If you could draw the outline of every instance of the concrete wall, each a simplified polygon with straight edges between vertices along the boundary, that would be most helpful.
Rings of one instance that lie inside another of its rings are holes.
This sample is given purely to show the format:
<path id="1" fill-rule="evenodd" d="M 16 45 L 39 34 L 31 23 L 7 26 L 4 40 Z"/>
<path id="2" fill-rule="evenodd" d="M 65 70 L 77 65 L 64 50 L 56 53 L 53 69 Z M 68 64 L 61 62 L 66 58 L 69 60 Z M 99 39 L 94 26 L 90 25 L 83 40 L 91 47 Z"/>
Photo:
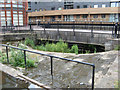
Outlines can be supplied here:
<path id="1" fill-rule="evenodd" d="M 33 37 L 35 40 L 35 36 L 37 35 L 33 34 L 31 36 L 31 33 L 16 33 L 12 34 L 8 34 L 0 35 L 1 38 L 2 36 L 2 41 L 1 39 L 2 42 L 7 41 L 14 41 L 23 40 L 28 37 L 29 38 Z"/>
<path id="2" fill-rule="evenodd" d="M 81 32 L 75 31 L 77 32 L 69 31 L 59 31 L 55 30 L 57 31 L 47 30 L 48 31 L 40 30 L 36 30 L 31 32 L 27 30 L 20 30 L 18 34 L 17 31 L 15 33 L 17 34 L 8 34 L 0 36 L 1 37 L 4 39 L 1 41 L 12 41 L 23 40 L 28 37 L 29 38 L 35 39 L 34 40 L 36 44 L 38 39 L 43 39 L 52 40 L 59 41 L 61 39 L 68 42 L 77 42 L 87 44 L 92 44 L 105 46 L 105 50 L 113 50 L 116 45 L 119 45 L 120 40 L 118 39 L 114 39 L 112 35 L 111 34 L 99 33 L 94 33 L 92 38 L 92 34 L 89 32 Z"/>
<path id="3" fill-rule="evenodd" d="M 49 39 L 58 40 L 62 39 L 63 40 L 70 41 L 74 41 L 88 43 L 92 43 L 104 45 L 105 43 L 106 42 L 110 39 L 108 38 L 112 38 L 112 35 L 110 34 L 106 34 L 100 33 L 102 34 L 98 33 L 94 33 L 94 37 L 92 39 L 91 34 L 91 33 L 76 32 L 75 33 L 71 31 L 58 31 L 60 32 L 56 31 L 47 31 L 45 32 L 41 30 L 39 31 L 35 31 L 37 34 L 37 38 Z"/>

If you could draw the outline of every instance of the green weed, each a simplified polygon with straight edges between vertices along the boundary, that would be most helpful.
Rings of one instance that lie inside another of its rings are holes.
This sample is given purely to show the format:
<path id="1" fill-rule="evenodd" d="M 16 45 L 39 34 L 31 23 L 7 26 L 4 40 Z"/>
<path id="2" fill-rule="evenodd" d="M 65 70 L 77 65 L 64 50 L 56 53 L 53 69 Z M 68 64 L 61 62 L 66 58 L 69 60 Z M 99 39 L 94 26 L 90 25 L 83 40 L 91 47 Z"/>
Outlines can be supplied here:
<path id="1" fill-rule="evenodd" d="M 33 41 L 33 40 L 27 38 L 25 41 L 25 45 L 31 46 L 34 50 L 35 49 L 44 51 L 57 52 L 69 53 L 73 53 L 78 54 L 78 46 L 77 45 L 73 45 L 71 49 L 69 48 L 67 43 L 66 43 L 61 40 L 58 42 L 56 44 L 47 42 L 45 45 L 43 45 L 37 46 L 39 45 L 35 46 L 35 45 Z"/>
<path id="2" fill-rule="evenodd" d="M 24 44 L 33 48 L 35 48 L 35 45 L 33 40 L 28 38 L 26 38 Z"/>
<path id="3" fill-rule="evenodd" d="M 118 45 L 113 49 L 116 50 L 120 50 L 120 45 Z"/>
<path id="4" fill-rule="evenodd" d="M 78 46 L 77 45 L 73 45 L 71 49 L 71 52 L 77 54 L 78 54 Z"/>
<path id="5" fill-rule="evenodd" d="M 90 53 L 90 50 L 87 50 L 85 51 L 87 55 L 88 54 Z"/>
<path id="6" fill-rule="evenodd" d="M 9 64 L 10 64 L 16 67 L 18 66 L 19 67 L 23 67 L 24 68 L 25 67 L 24 54 L 22 51 L 18 50 L 17 50 L 10 48 L 9 55 Z M 27 54 L 26 56 L 26 64 L 28 68 L 32 67 L 36 67 L 35 63 L 36 62 L 28 58 Z M 6 53 L 4 53 L 0 52 L 0 62 L 3 63 L 7 63 L 7 58 Z"/>

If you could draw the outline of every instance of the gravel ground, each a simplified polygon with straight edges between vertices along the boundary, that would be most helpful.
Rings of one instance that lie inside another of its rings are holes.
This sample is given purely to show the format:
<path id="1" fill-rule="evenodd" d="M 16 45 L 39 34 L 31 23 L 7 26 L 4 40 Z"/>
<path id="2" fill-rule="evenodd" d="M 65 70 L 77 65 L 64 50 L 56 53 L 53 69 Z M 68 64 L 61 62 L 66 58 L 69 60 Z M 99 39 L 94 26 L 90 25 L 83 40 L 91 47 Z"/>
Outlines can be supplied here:
<path id="1" fill-rule="evenodd" d="M 29 57 L 35 60 L 37 59 L 38 60 L 37 65 L 38 63 L 38 67 L 33 69 L 29 69 L 25 74 L 29 77 L 38 81 L 40 81 L 39 82 L 52 87 L 55 88 L 86 88 L 91 87 L 91 74 L 92 70 L 90 66 L 82 65 L 77 63 L 65 61 L 57 59 L 53 59 L 54 63 L 53 61 L 53 82 L 52 84 L 51 74 L 50 70 L 51 70 L 50 62 L 50 58 L 45 56 L 38 55 L 32 54 L 30 54 Z M 81 54 L 77 55 L 68 53 L 63 53 L 47 52 L 41 51 L 39 52 L 49 54 L 61 57 L 63 57 L 80 61 L 85 62 L 91 63 L 95 64 L 96 69 L 95 70 L 95 87 L 98 88 L 113 88 L 115 87 L 115 83 L 118 79 L 118 51 L 111 51 L 99 53 L 93 54 Z"/>

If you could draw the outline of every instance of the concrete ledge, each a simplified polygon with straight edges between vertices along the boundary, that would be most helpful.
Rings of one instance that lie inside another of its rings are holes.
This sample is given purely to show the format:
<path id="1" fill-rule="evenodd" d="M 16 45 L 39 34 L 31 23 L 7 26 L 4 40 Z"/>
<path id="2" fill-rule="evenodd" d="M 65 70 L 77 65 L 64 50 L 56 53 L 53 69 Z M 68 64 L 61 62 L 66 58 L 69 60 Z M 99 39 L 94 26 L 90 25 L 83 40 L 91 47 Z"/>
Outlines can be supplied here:
<path id="1" fill-rule="evenodd" d="M 29 78 L 29 77 L 23 75 L 23 73 L 19 71 L 15 70 L 15 69 L 8 66 L 4 65 L 0 63 L 0 71 L 5 73 L 9 75 L 14 78 L 19 79 L 20 82 L 22 79 L 22 82 L 30 82 L 35 85 L 36 85 L 41 88 L 48 89 L 50 89 L 50 87 L 46 86 L 45 85 L 34 80 Z M 3 78 L 2 72 L 0 75 L 0 81 L 2 81 L 2 76 Z M 2 82 L 0 84 L 1 87 L 0 88 L 2 88 Z M 7 88 L 7 87 L 6 86 L 6 88 Z"/>

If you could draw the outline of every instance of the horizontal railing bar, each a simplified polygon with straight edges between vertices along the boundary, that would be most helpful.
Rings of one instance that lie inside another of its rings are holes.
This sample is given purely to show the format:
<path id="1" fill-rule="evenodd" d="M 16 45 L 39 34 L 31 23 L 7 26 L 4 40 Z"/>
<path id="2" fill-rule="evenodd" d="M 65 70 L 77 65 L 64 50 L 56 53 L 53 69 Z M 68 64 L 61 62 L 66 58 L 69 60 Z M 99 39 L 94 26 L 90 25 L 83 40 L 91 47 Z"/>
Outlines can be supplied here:
<path id="1" fill-rule="evenodd" d="M 53 70 L 52 63 L 52 58 L 58 58 L 58 59 L 70 61 L 79 63 L 80 64 L 88 65 L 93 67 L 92 75 L 93 73 L 92 78 L 92 90 L 94 90 L 94 84 L 95 70 L 95 65 L 90 63 L 82 62 L 70 59 L 58 57 L 56 56 L 45 54 L 38 52 L 33 51 L 26 49 L 24 49 L 16 47 L 3 44 L 0 44 L 2 46 L 8 47 L 20 50 L 23 50 L 24 51 L 24 55 L 25 65 L 26 67 L 26 51 L 29 52 L 42 55 L 49 56 L 51 59 L 51 69 L 52 81 L 53 83 L 53 77 L 52 68 Z"/>
<path id="2" fill-rule="evenodd" d="M 33 53 L 47 56 L 60 59 L 69 61 L 78 63 L 87 65 L 92 66 L 96 66 L 94 64 L 83 62 L 70 59 L 59 57 L 47 54 L 44 54 L 39 52 L 33 51 L 26 49 L 24 49 L 16 47 L 3 44 L 0 44 L 2 46 L 6 46 L 16 49 L 25 51 Z"/>

